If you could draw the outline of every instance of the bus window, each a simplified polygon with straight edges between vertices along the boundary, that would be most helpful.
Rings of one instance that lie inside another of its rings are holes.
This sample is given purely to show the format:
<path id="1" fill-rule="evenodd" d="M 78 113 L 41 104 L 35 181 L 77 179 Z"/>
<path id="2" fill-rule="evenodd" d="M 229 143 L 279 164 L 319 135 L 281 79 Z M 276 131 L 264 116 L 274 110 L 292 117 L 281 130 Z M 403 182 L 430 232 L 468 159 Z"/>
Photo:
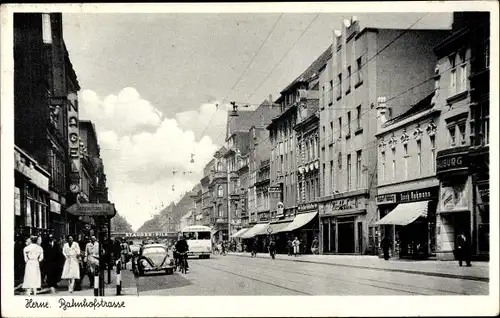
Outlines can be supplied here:
<path id="1" fill-rule="evenodd" d="M 210 232 L 184 232 L 183 234 L 187 241 L 188 240 L 210 240 Z"/>

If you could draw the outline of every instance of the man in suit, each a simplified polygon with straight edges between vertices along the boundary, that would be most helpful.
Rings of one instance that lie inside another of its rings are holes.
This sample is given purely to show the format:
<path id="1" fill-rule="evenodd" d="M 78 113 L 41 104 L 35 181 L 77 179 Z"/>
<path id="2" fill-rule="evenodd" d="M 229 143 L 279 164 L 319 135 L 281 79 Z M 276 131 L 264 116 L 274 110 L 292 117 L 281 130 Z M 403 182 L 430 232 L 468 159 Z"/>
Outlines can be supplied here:
<path id="1" fill-rule="evenodd" d="M 57 242 L 52 234 L 50 234 L 43 247 L 44 251 L 44 272 L 46 276 L 46 282 L 52 293 L 56 293 L 56 288 L 60 277 L 61 271 L 62 252 L 59 243 Z"/>

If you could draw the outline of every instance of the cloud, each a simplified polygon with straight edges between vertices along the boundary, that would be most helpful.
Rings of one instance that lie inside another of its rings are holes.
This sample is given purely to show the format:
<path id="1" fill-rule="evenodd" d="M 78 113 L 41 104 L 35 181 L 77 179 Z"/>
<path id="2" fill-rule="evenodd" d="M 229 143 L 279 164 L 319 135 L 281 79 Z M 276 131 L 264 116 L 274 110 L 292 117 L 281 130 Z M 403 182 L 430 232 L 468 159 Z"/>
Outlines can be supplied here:
<path id="1" fill-rule="evenodd" d="M 95 123 L 108 182 L 110 198 L 116 205 L 119 212 L 137 229 L 142 223 L 161 210 L 161 205 L 166 206 L 172 201 L 178 200 L 182 194 L 191 189 L 202 177 L 203 169 L 223 141 L 228 105 L 216 106 L 216 103 L 200 105 L 198 109 L 178 113 L 172 118 L 165 117 L 150 103 L 142 98 L 134 88 L 125 88 L 116 95 L 101 97 L 92 90 L 83 90 L 80 96 L 81 118 L 91 120 Z M 212 140 L 221 135 L 220 142 L 216 143 Z M 209 118 L 213 118 L 212 122 L 208 125 Z"/>

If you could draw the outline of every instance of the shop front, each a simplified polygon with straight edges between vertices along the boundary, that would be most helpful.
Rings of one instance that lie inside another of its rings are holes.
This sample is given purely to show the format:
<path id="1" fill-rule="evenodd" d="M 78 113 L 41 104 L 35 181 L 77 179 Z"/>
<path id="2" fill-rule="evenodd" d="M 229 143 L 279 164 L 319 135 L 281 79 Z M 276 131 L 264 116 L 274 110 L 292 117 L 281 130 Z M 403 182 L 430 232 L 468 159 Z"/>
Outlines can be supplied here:
<path id="1" fill-rule="evenodd" d="M 470 166 L 472 179 L 473 197 L 473 213 L 476 217 L 477 231 L 477 238 L 476 247 L 478 252 L 477 255 L 480 259 L 488 260 L 490 247 L 489 238 L 490 229 L 489 192 L 490 192 L 489 185 L 489 147 L 487 146 L 469 148 Z"/>
<path id="2" fill-rule="evenodd" d="M 374 224 L 380 226 L 380 237 L 389 239 L 391 243 L 391 252 L 394 257 L 403 258 L 421 259 L 435 256 L 436 250 L 436 238 L 435 234 L 436 220 L 436 212 L 439 188 L 437 187 L 430 187 L 415 190 L 393 193 L 382 194 L 377 196 L 376 200 L 381 219 Z M 378 256 L 382 256 L 382 251 L 380 248 Z"/>
<path id="3" fill-rule="evenodd" d="M 351 198 L 332 200 L 326 202 L 320 203 L 319 208 L 320 240 L 320 252 L 323 254 L 363 254 L 368 248 L 365 240 L 366 218 L 366 197 L 351 197 Z"/>
<path id="4" fill-rule="evenodd" d="M 311 254 L 311 244 L 315 237 L 319 237 L 320 232 L 318 218 L 318 203 L 306 203 L 298 206 L 298 211 L 292 221 L 286 226 L 279 230 L 280 233 L 286 233 L 281 237 L 280 245 L 284 246 L 283 253 L 286 251 L 286 243 L 290 238 L 292 241 L 297 237 L 301 243 L 300 250 L 302 254 Z"/>
<path id="5" fill-rule="evenodd" d="M 440 182 L 439 195 L 439 199 L 436 222 L 437 250 L 437 258 L 441 260 L 451 260 L 455 259 L 455 250 L 457 235 L 463 233 L 471 245 L 473 255 L 477 253 L 477 249 L 474 243 L 477 243 L 477 222 L 476 215 L 474 215 L 473 202 L 472 179 L 469 173 L 468 147 L 455 147 L 457 148 L 446 149 L 438 152 L 436 158 L 436 173 Z"/>

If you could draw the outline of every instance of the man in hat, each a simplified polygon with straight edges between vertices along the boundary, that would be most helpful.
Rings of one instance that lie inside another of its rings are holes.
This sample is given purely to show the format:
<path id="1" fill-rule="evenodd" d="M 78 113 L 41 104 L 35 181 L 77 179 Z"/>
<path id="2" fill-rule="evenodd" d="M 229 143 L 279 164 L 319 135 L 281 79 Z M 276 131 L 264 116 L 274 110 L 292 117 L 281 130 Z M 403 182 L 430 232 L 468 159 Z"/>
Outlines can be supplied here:
<path id="1" fill-rule="evenodd" d="M 46 282 L 52 293 L 56 293 L 56 288 L 60 277 L 61 271 L 62 252 L 59 244 L 54 237 L 53 234 L 50 234 L 43 247 L 44 251 L 44 260 L 43 262 L 44 272 L 46 276 Z"/>

